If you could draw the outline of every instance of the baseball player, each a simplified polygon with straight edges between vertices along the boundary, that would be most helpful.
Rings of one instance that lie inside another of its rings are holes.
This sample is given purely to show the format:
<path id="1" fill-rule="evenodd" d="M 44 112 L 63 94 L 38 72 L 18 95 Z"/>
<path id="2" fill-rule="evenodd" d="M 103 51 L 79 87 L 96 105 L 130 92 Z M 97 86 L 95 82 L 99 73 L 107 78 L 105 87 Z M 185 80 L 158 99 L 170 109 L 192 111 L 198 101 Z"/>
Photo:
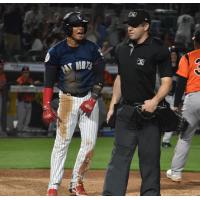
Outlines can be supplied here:
<path id="1" fill-rule="evenodd" d="M 175 95 L 174 106 L 177 110 L 181 102 L 181 98 L 185 90 L 185 97 L 182 110 L 183 115 L 189 123 L 189 125 L 185 132 L 182 133 L 179 138 L 175 150 L 174 155 L 172 159 L 171 168 L 166 173 L 167 177 L 174 181 L 181 181 L 182 177 L 182 172 L 188 156 L 190 146 L 192 139 L 192 137 L 197 129 L 200 121 L 200 103 L 199 105 L 200 99 L 200 31 L 196 31 L 193 38 L 194 46 L 194 50 L 182 56 L 179 63 L 179 67 L 177 71 L 178 78 L 177 87 Z"/>
<path id="2" fill-rule="evenodd" d="M 105 66 L 101 51 L 97 45 L 92 42 L 85 39 L 85 35 L 87 30 L 87 26 L 88 22 L 80 12 L 71 12 L 66 14 L 63 20 L 63 26 L 67 38 L 60 42 L 53 47 L 49 49 L 45 59 L 45 86 L 43 94 L 43 119 L 47 124 L 57 119 L 57 124 L 56 137 L 51 157 L 51 161 L 50 182 L 49 182 L 47 195 L 55 196 L 57 195 L 57 191 L 62 179 L 64 171 L 64 165 L 67 155 L 69 145 L 71 141 L 77 122 L 79 125 L 81 137 L 81 144 L 72 174 L 72 176 L 69 191 L 77 196 L 82 195 L 87 195 L 83 185 L 83 178 L 89 166 L 92 156 L 97 136 L 98 126 L 99 110 L 97 101 L 103 86 L 103 74 Z M 53 111 L 50 104 L 53 93 L 53 86 L 57 78 L 58 79 L 59 97 L 59 105 L 57 114 Z"/>

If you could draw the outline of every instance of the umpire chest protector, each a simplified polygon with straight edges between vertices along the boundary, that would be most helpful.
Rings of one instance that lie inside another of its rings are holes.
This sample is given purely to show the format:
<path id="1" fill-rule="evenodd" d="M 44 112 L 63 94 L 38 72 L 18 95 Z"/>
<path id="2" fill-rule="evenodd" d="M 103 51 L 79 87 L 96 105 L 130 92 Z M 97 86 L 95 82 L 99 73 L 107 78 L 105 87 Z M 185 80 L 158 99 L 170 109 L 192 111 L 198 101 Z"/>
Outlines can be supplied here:
<path id="1" fill-rule="evenodd" d="M 116 56 L 119 68 L 118 72 L 121 78 L 121 83 L 122 93 L 123 99 L 131 104 L 137 102 L 143 102 L 148 99 L 153 98 L 154 94 L 157 69 L 161 78 L 167 76 L 171 77 L 172 75 L 170 55 L 168 48 L 164 46 L 160 40 L 150 37 L 149 36 L 144 43 L 140 44 L 136 44 L 132 41 L 129 40 L 118 47 L 116 52 Z"/>

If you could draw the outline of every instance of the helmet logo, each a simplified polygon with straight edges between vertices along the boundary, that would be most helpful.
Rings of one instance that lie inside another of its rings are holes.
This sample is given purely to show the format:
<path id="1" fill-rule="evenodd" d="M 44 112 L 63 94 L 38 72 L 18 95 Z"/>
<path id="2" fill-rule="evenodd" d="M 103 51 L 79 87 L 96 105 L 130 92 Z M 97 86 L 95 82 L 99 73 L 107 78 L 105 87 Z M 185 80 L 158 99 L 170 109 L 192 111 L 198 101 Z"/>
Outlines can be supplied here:
<path id="1" fill-rule="evenodd" d="M 134 17 L 134 19 L 137 15 L 137 12 L 129 12 L 128 17 Z"/>

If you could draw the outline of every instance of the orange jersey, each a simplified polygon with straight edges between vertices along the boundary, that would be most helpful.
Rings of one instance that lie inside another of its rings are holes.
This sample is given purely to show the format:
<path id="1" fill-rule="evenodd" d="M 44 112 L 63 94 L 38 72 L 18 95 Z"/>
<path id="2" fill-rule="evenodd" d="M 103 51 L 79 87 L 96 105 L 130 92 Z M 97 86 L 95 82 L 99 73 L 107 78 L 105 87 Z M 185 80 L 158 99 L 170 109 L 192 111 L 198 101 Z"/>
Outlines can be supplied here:
<path id="1" fill-rule="evenodd" d="M 188 53 L 188 60 L 185 55 L 181 57 L 178 69 L 176 73 L 181 76 L 185 78 L 187 78 L 187 83 L 185 91 L 186 94 L 189 93 L 200 91 L 200 49 L 196 50 L 195 50 Z"/>

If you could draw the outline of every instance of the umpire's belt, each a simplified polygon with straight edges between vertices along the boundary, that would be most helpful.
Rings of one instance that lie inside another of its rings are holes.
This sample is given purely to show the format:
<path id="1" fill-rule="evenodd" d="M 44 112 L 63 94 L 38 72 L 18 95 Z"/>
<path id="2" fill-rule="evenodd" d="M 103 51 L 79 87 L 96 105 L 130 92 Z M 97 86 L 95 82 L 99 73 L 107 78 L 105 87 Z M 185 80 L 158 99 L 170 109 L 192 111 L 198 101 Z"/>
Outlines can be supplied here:
<path id="1" fill-rule="evenodd" d="M 131 102 L 126 100 L 122 100 L 122 104 L 132 106 L 134 107 L 143 105 L 144 103 L 135 102 Z"/>
<path id="2" fill-rule="evenodd" d="M 63 93 L 68 96 L 81 97 L 83 97 L 87 95 L 88 94 L 88 90 L 87 92 L 81 93 L 77 93 L 63 92 Z"/>

